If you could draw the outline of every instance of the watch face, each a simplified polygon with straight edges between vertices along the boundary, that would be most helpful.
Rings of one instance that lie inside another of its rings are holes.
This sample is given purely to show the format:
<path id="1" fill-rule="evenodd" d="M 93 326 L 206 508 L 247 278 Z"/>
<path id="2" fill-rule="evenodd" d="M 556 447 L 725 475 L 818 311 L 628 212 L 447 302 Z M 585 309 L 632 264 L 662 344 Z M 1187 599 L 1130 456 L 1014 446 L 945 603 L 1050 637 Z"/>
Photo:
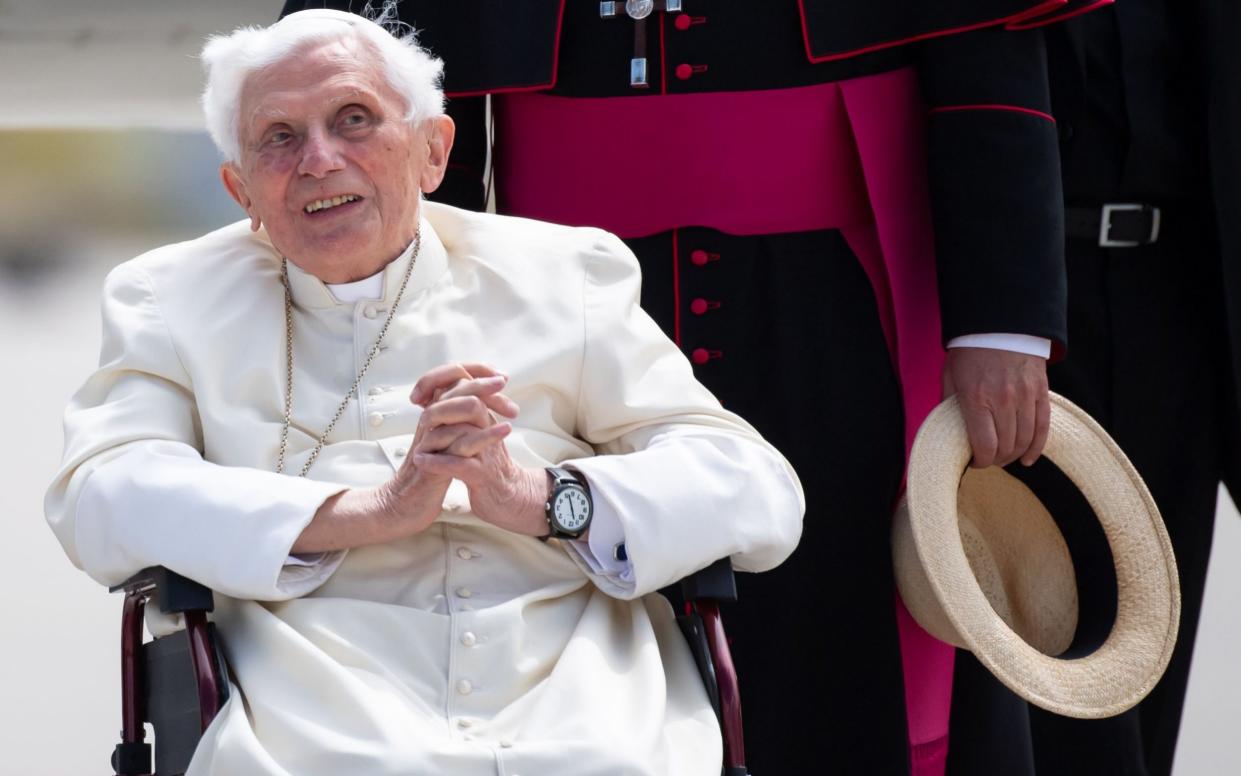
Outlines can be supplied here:
<path id="1" fill-rule="evenodd" d="M 561 529 L 567 532 L 574 533 L 583 530 L 589 519 L 591 511 L 591 506 L 586 494 L 581 488 L 573 487 L 567 487 L 557 493 L 552 506 L 553 517 Z"/>

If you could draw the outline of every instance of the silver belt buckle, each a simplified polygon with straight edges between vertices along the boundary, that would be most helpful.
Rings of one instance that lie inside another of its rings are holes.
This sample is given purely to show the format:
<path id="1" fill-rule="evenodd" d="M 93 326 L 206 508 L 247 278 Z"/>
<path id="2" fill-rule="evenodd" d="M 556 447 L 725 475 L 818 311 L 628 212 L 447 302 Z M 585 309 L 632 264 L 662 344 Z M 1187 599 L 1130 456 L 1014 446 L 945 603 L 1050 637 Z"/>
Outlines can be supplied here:
<path id="1" fill-rule="evenodd" d="M 1142 204 L 1132 203 L 1103 204 L 1098 243 L 1099 247 L 1118 248 L 1129 248 L 1157 242 L 1161 227 L 1161 211 L 1159 207 L 1151 207 L 1152 216 L 1151 231 L 1146 241 L 1136 240 L 1119 240 L 1110 238 L 1112 215 L 1117 212 L 1143 211 L 1147 206 Z"/>

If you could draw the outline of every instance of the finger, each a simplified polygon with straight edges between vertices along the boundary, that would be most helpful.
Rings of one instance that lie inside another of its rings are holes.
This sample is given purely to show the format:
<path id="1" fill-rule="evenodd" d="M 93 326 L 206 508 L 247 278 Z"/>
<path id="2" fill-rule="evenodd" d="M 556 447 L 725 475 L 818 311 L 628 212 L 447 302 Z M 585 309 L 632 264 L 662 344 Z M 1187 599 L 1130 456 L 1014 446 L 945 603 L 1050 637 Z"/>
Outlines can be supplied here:
<path id="1" fill-rule="evenodd" d="M 971 447 L 974 453 L 972 464 L 975 468 L 986 468 L 994 463 L 997 446 L 997 438 L 994 418 L 989 410 L 984 407 L 968 406 L 962 405 L 962 410 Z"/>
<path id="2" fill-rule="evenodd" d="M 442 400 L 431 405 L 424 410 L 419 420 L 419 427 L 430 430 L 440 426 L 461 423 L 471 423 L 479 428 L 485 428 L 494 424 L 483 400 L 476 396 L 464 396 Z"/>
<path id="3" fill-rule="evenodd" d="M 463 457 L 441 453 L 421 453 L 413 456 L 414 464 L 418 467 L 419 471 L 427 475 L 438 477 L 446 476 L 458 479 L 468 484 L 480 480 L 483 473 L 483 465 L 477 458 Z"/>
<path id="4" fill-rule="evenodd" d="M 415 452 L 422 452 L 437 453 L 445 450 L 455 443 L 460 438 L 468 434 L 480 431 L 480 427 L 467 423 L 460 423 L 441 426 L 427 430 L 421 439 L 415 441 L 413 448 Z"/>
<path id="5" fill-rule="evenodd" d="M 475 362 L 459 362 L 435 367 L 422 376 L 415 384 L 410 396 L 411 402 L 424 406 L 432 401 L 436 391 L 444 391 L 460 380 L 468 380 L 474 378 L 500 376 L 504 373 L 486 364 Z"/>
<path id="6" fill-rule="evenodd" d="M 1033 441 L 1036 423 L 1036 406 L 1032 400 L 1017 408 L 1015 419 L 1015 434 L 1011 459 L 1005 460 L 1003 465 L 1006 465 L 1019 457 L 1026 455 Z"/>
<path id="7" fill-rule="evenodd" d="M 1003 466 L 1016 457 L 1015 442 L 1017 431 L 1017 414 L 1016 405 L 1012 403 L 1007 403 L 1003 406 L 992 410 L 996 435 L 996 445 L 993 464 Z"/>
<path id="8" fill-rule="evenodd" d="M 457 424 L 440 427 L 431 432 L 414 448 L 415 452 L 434 453 L 445 453 L 463 457 L 476 455 L 483 450 L 508 436 L 512 430 L 511 424 L 499 423 L 482 429 L 470 424 Z"/>
<path id="9" fill-rule="evenodd" d="M 499 423 L 485 429 L 476 429 L 460 436 L 453 443 L 443 450 L 444 453 L 460 457 L 476 457 L 486 449 L 499 443 L 511 433 L 513 427 L 508 423 Z"/>
<path id="10" fill-rule="evenodd" d="M 1026 466 L 1032 466 L 1042 454 L 1049 437 L 1050 415 L 1050 404 L 1046 392 L 1036 400 L 1035 411 L 1035 428 L 1032 442 L 1022 458 L 1022 463 Z"/>
<path id="11" fill-rule="evenodd" d="M 459 381 L 447 390 L 439 394 L 435 401 L 462 396 L 477 396 L 482 399 L 488 408 L 505 417 L 514 418 L 518 415 L 519 407 L 510 398 L 498 392 L 508 383 L 508 378 L 501 375 L 493 376 Z"/>

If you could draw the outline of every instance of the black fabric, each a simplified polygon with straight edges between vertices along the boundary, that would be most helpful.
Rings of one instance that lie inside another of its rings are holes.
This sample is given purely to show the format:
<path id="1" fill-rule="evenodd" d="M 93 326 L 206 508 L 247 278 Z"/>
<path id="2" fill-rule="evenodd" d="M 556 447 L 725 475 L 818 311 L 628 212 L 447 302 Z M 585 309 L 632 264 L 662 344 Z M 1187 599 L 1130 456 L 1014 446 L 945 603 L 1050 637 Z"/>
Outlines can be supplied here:
<path id="1" fill-rule="evenodd" d="M 673 331 L 676 308 L 672 279 L 676 272 L 682 299 L 706 298 L 721 304 L 699 317 L 683 311 L 681 326 L 684 348 L 718 350 L 719 355 L 695 369 L 699 379 L 786 455 L 800 475 L 810 509 L 798 551 L 778 569 L 762 574 L 737 574 L 739 601 L 722 609 L 739 675 L 749 766 L 754 774 L 818 773 L 824 763 L 842 773 L 905 774 L 909 765 L 902 682 L 895 626 L 889 542 L 890 516 L 903 468 L 903 406 L 868 281 L 851 251 L 836 231 L 739 238 L 699 227 L 629 241 L 643 268 L 643 305 L 667 331 Z M 714 255 L 701 267 L 691 261 L 695 249 Z"/>
<path id="2" fill-rule="evenodd" d="M 1027 704 L 1009 691 L 967 650 L 957 650 L 953 678 L 953 702 L 950 720 L 950 742 L 946 772 L 947 776 L 1035 776 L 1033 757 L 1028 731 L 1030 724 Z M 1107 769 L 1096 772 L 1095 776 L 1112 775 Z"/>
<path id="3" fill-rule="evenodd" d="M 930 36 L 950 35 L 989 24 L 1001 23 L 1007 19 L 1036 9 L 1043 4 L 1035 0 L 944 0 L 934 3 L 905 0 L 882 3 L 863 0 L 801 0 L 800 4 L 805 28 L 805 44 L 810 57 L 816 60 L 851 56 L 870 49 L 900 45 Z"/>
<path id="4" fill-rule="evenodd" d="M 1081 72 L 1086 85 L 1074 122 L 1076 135 L 1066 152 L 1065 189 L 1069 201 L 1159 197 L 1187 199 L 1201 196 L 1202 183 L 1208 176 L 1206 157 L 1207 120 L 1206 81 L 1197 74 L 1204 73 L 1203 50 L 1194 31 L 1195 20 L 1182 6 L 1161 0 L 1128 0 L 1082 19 Z"/>
<path id="5" fill-rule="evenodd" d="M 554 80 L 555 55 L 560 19 L 566 0 L 403 0 L 398 8 L 400 19 L 417 30 L 419 44 L 441 59 L 450 57 L 456 65 L 445 70 L 444 89 L 451 94 L 479 93 L 496 89 L 519 89 L 551 86 Z M 369 0 L 286 0 L 279 17 L 310 8 L 326 8 L 362 13 L 367 6 L 380 7 L 381 3 Z M 487 46 L 477 46 L 479 40 L 489 41 Z"/>

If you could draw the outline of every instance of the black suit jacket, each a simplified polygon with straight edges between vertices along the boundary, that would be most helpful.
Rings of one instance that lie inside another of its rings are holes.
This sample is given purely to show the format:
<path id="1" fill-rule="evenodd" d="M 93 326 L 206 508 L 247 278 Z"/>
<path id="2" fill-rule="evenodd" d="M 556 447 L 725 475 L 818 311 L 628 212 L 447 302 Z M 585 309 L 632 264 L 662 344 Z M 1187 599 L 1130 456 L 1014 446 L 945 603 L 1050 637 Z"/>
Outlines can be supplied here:
<path id="1" fill-rule="evenodd" d="M 1183 0 L 1178 11 L 1193 15 L 1192 26 L 1201 37 L 1202 65 L 1199 75 L 1207 98 L 1207 149 L 1210 172 L 1209 190 L 1202 192 L 1214 208 L 1228 325 L 1229 361 L 1233 375 L 1233 408 L 1241 407 L 1241 4 L 1232 0 Z M 1081 22 L 1069 21 L 1048 30 L 1048 45 L 1052 53 L 1050 68 L 1054 112 L 1062 130 L 1073 127 L 1086 109 L 1086 81 L 1084 69 L 1086 38 Z M 1234 497 L 1241 497 L 1241 463 L 1235 451 L 1227 473 L 1227 484 Z M 1233 417 L 1221 420 L 1236 429 L 1238 419 Z M 1062 131 L 1062 141 L 1071 142 L 1070 136 Z"/>

